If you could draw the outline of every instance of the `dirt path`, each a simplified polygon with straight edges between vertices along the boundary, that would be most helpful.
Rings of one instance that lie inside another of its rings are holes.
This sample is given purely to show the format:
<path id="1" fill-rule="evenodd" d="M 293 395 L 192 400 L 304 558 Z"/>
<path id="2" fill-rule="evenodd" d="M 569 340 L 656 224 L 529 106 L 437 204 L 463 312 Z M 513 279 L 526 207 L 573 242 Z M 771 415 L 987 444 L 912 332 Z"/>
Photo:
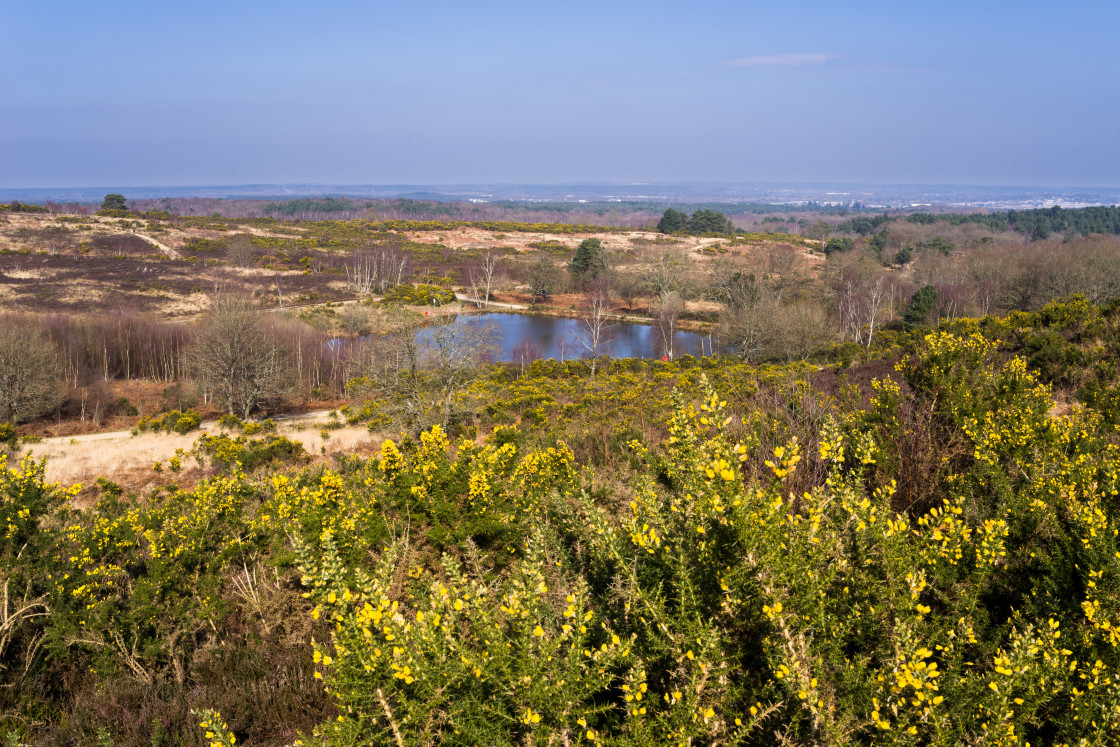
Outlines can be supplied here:
<path id="1" fill-rule="evenodd" d="M 27 444 L 21 453 L 47 459 L 47 480 L 68 485 L 76 483 L 90 485 L 102 476 L 115 480 L 131 475 L 144 481 L 153 478 L 153 467 L 156 462 L 167 463 L 179 449 L 189 453 L 199 435 L 219 433 L 217 421 L 206 421 L 199 429 L 184 435 L 173 433 L 143 433 L 133 437 L 129 431 L 106 432 L 67 437 L 51 437 L 34 444 Z M 328 409 L 274 417 L 278 433 L 302 444 L 309 454 L 351 452 L 369 444 L 371 437 L 367 428 L 362 424 L 334 429 L 324 433 L 320 426 L 332 421 Z M 184 470 L 198 469 L 193 460 L 183 459 Z"/>
<path id="2" fill-rule="evenodd" d="M 181 259 L 182 255 L 177 251 L 153 238 L 133 231 L 132 234 L 154 245 L 167 256 L 172 259 Z"/>
<path id="3" fill-rule="evenodd" d="M 47 444 L 70 445 L 102 441 L 124 440 L 134 438 L 130 431 L 113 431 L 70 436 L 49 437 L 42 439 L 41 444 Z M 283 423 L 299 421 L 308 422 L 324 422 L 329 420 L 329 410 L 313 411 L 273 416 L 272 421 L 279 423 Z M 203 432 L 216 432 L 218 428 L 218 420 L 209 420 L 200 424 L 199 430 Z"/>
<path id="4" fill-rule="evenodd" d="M 510 309 L 513 310 L 528 310 L 529 306 L 521 304 L 506 303 L 490 301 L 477 310 L 482 311 L 489 307 Z M 478 306 L 482 303 L 480 299 L 475 299 L 463 294 L 455 294 L 457 300 L 463 303 L 468 303 Z"/>

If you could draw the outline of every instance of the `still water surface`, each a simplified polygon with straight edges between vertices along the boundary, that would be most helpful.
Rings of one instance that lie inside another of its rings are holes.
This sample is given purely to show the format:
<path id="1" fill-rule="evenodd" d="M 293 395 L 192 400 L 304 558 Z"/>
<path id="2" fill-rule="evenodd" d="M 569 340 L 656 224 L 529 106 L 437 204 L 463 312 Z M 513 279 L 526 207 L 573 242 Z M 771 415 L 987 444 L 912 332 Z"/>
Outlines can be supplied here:
<path id="1" fill-rule="evenodd" d="M 514 351 L 526 341 L 534 345 L 538 358 L 569 359 L 583 357 L 588 352 L 581 342 L 583 325 L 577 319 L 507 313 L 482 313 L 463 317 L 473 326 L 495 325 L 499 332 L 500 361 L 515 361 Z M 614 322 L 607 331 L 605 346 L 600 346 L 600 354 L 618 358 L 658 358 L 665 354 L 665 344 L 657 326 Z M 677 332 L 674 336 L 674 355 L 710 355 L 720 348 L 713 337 L 695 332 Z"/>

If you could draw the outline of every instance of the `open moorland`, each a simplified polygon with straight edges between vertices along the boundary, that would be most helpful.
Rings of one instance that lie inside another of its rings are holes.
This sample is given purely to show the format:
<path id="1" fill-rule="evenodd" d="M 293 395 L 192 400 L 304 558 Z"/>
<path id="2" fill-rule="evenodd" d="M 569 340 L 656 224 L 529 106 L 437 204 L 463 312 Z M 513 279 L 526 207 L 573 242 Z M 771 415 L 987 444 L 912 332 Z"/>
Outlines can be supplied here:
<path id="1" fill-rule="evenodd" d="M 347 281 L 346 266 L 357 253 L 386 247 L 399 249 L 409 260 L 408 278 L 467 290 L 469 270 L 489 251 L 502 258 L 503 289 L 517 300 L 532 300 L 524 281 L 530 261 L 540 254 L 565 264 L 581 241 L 593 237 L 618 258 L 624 272 L 652 249 L 669 246 L 698 265 L 720 255 L 739 256 L 772 244 L 804 249 L 812 244 L 796 236 L 755 234 L 749 241 L 684 236 L 668 239 L 655 231 L 623 230 L 595 227 L 542 226 L 540 231 L 519 223 L 507 232 L 476 227 L 426 228 L 424 223 L 311 222 L 283 223 L 274 220 L 203 218 L 158 220 L 55 215 L 43 213 L 7 213 L 0 225 L 0 270 L 3 274 L 1 305 L 11 309 L 86 313 L 124 307 L 163 317 L 191 316 L 206 309 L 208 295 L 217 286 L 249 294 L 265 305 L 290 308 L 358 298 L 361 292 Z"/>
<path id="2" fill-rule="evenodd" d="M 556 224 L 195 217 L 109 208 L 108 214 L 53 213 L 17 205 L 0 212 L 0 450 L 0 735 L 12 745 L 797 745 L 1120 744 L 1120 217 L 1116 208 L 975 215 L 832 215 L 795 233 L 741 231 L 717 213 L 665 211 L 658 229 Z M 546 359 L 531 338 L 500 359 L 494 330 L 470 323 L 477 310 L 573 317 L 580 332 L 565 360 Z M 611 358 L 608 341 L 623 317 L 650 325 L 661 345 L 652 358 Z M 682 355 L 672 340 L 687 327 L 719 340 L 709 356 Z"/>

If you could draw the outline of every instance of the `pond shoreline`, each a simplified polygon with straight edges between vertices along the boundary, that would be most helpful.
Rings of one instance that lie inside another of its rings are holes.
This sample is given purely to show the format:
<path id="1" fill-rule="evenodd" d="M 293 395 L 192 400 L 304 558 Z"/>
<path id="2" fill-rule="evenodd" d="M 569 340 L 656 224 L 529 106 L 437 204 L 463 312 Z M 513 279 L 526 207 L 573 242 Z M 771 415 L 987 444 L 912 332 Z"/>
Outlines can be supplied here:
<path id="1" fill-rule="evenodd" d="M 569 310 L 531 304 L 526 306 L 503 303 L 483 308 L 474 307 L 475 301 L 471 299 L 459 299 L 460 310 L 450 313 L 459 314 L 478 314 L 482 313 L 527 315 L 565 319 L 580 319 L 579 310 Z M 680 319 L 675 326 L 678 331 L 687 331 L 699 334 L 711 334 L 717 326 L 717 322 L 707 322 L 691 319 Z M 637 324 L 656 327 L 656 319 L 649 316 L 625 314 L 612 312 L 607 315 L 612 321 L 629 324 Z"/>

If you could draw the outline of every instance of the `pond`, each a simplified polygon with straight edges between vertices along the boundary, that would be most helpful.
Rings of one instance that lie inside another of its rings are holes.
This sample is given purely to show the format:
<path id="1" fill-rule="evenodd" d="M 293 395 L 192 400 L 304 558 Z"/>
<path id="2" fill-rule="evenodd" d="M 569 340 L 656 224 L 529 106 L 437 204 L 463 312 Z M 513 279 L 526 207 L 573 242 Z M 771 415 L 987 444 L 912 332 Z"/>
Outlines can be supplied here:
<path id="1" fill-rule="evenodd" d="M 493 325 L 499 330 L 500 361 L 513 361 L 520 357 L 516 353 L 529 347 L 534 358 L 570 359 L 584 357 L 588 352 L 583 344 L 583 325 L 578 319 L 511 313 L 479 313 L 463 317 L 473 326 Z M 610 325 L 606 333 L 606 344 L 600 346 L 600 354 L 618 358 L 658 358 L 666 353 L 662 335 L 657 326 L 617 322 Z M 678 357 L 683 355 L 704 356 L 719 352 L 720 347 L 714 336 L 688 331 L 678 331 L 674 336 L 673 353 Z"/>

